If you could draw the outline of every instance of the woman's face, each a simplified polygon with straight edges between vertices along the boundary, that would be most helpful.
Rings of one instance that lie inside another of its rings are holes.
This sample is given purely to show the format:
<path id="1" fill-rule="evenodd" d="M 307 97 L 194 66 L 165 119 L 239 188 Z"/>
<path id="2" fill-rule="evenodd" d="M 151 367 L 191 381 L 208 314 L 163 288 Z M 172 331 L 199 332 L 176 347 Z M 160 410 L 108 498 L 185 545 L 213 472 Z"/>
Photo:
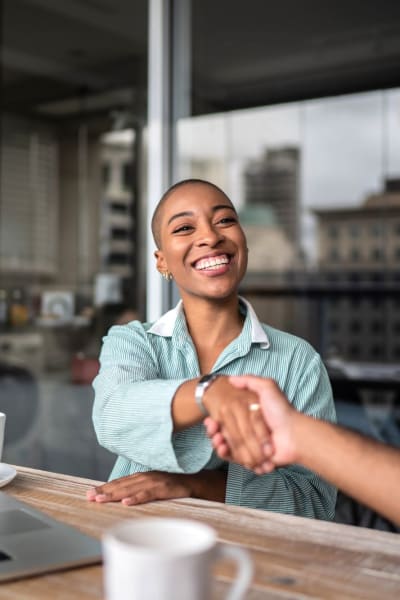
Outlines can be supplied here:
<path id="1" fill-rule="evenodd" d="M 237 292 L 238 286 L 245 273 L 247 266 L 247 249 L 245 235 L 239 223 L 236 212 L 227 197 L 211 186 L 197 183 L 184 185 L 172 192 L 163 205 L 160 223 L 161 248 L 155 252 L 158 270 L 161 272 L 170 271 L 179 289 L 182 298 L 193 296 L 210 299 L 224 299 Z"/>

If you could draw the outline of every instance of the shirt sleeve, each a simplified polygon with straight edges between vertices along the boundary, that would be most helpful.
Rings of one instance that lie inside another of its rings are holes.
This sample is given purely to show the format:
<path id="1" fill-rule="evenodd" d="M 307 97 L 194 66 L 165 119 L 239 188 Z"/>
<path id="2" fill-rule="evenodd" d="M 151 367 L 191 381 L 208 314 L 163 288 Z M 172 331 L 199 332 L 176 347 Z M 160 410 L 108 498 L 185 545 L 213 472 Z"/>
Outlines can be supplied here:
<path id="1" fill-rule="evenodd" d="M 299 465 L 293 465 L 278 469 L 272 473 L 260 476 L 236 464 L 231 464 L 229 468 L 226 503 L 237 504 L 248 507 L 325 520 L 334 519 L 336 498 L 336 488 L 325 481 L 313 472 Z M 294 357 L 288 373 L 301 372 L 301 377 L 289 377 L 283 388 L 289 400 L 299 411 L 317 418 L 334 422 L 336 417 L 330 382 L 324 366 L 318 354 L 313 352 L 312 356 Z"/>
<path id="2" fill-rule="evenodd" d="M 113 326 L 104 341 L 100 357 L 100 371 L 93 383 L 95 394 L 93 413 L 93 423 L 99 443 L 110 451 L 137 464 L 136 470 L 160 470 L 170 472 L 197 472 L 207 464 L 212 454 L 212 447 L 201 424 L 174 435 L 171 411 L 171 403 L 177 389 L 185 379 L 160 379 L 157 354 L 146 338 L 146 334 L 140 322 L 126 326 Z"/>

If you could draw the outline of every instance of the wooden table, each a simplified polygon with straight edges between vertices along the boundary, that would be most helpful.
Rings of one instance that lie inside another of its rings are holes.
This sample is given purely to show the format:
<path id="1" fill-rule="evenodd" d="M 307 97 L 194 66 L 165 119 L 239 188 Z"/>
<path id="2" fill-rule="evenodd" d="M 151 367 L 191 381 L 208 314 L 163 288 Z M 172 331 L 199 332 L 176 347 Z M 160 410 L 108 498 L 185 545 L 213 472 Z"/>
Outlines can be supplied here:
<path id="1" fill-rule="evenodd" d="M 3 490 L 56 518 L 76 527 L 87 534 L 99 537 L 105 529 L 121 519 L 149 516 L 163 516 L 192 518 L 208 523 L 216 529 L 222 541 L 244 546 L 251 552 L 255 565 L 255 575 L 252 587 L 247 596 L 247 600 L 271 599 L 270 600 L 319 598 L 339 600 L 349 599 L 400 599 L 400 535 L 254 510 L 227 506 L 216 503 L 190 499 L 158 502 L 136 507 L 125 507 L 119 504 L 95 504 L 86 502 L 85 491 L 96 482 L 89 480 L 18 467 L 18 477 Z M 0 588 L 0 600 L 61 600 L 68 599 L 85 600 L 102 598 L 102 569 L 99 565 L 74 569 L 2 584 Z M 217 582 L 214 599 L 224 599 L 227 584 L 232 574 L 230 565 L 224 564 L 216 569 Z"/>

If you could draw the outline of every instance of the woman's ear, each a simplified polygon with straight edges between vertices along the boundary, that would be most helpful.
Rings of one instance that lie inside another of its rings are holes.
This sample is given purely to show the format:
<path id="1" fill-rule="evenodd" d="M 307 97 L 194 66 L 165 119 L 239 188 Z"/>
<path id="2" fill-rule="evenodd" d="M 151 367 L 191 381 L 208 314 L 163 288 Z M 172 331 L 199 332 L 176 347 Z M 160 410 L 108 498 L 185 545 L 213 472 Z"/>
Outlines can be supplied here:
<path id="1" fill-rule="evenodd" d="M 154 255 L 156 259 L 156 267 L 158 271 L 162 274 L 169 270 L 168 269 L 166 261 L 162 251 L 157 249 L 154 253 Z"/>

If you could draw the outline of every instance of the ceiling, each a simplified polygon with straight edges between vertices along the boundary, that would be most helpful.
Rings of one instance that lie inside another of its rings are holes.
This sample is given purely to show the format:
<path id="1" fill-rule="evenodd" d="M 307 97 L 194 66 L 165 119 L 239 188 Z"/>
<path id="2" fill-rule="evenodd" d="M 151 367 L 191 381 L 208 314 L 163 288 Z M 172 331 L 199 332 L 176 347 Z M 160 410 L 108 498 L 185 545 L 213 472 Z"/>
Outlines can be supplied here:
<path id="1" fill-rule="evenodd" d="M 400 2 L 396 0 L 338 0 L 334 2 L 300 0 L 192 0 L 192 109 L 194 114 L 214 112 L 373 89 L 400 86 Z M 98 113 L 126 108 L 143 118 L 146 108 L 148 1 L 142 0 L 3 0 L 1 61 L 2 67 L 2 109 L 63 119 L 82 113 Z"/>
<path id="2" fill-rule="evenodd" d="M 126 105 L 143 112 L 143 96 L 146 92 L 147 70 L 147 0 L 69 0 L 65 2 L 58 0 L 3 0 L 2 37 L 2 108 L 18 112 L 37 112 L 58 118 L 67 117 L 78 112 L 95 112 Z"/>
<path id="3" fill-rule="evenodd" d="M 332 2 L 317 0 L 233 0 L 199 0 L 193 4 L 194 111 L 225 110 L 388 87 L 400 86 L 400 2 L 396 0 L 336 0 Z"/>

